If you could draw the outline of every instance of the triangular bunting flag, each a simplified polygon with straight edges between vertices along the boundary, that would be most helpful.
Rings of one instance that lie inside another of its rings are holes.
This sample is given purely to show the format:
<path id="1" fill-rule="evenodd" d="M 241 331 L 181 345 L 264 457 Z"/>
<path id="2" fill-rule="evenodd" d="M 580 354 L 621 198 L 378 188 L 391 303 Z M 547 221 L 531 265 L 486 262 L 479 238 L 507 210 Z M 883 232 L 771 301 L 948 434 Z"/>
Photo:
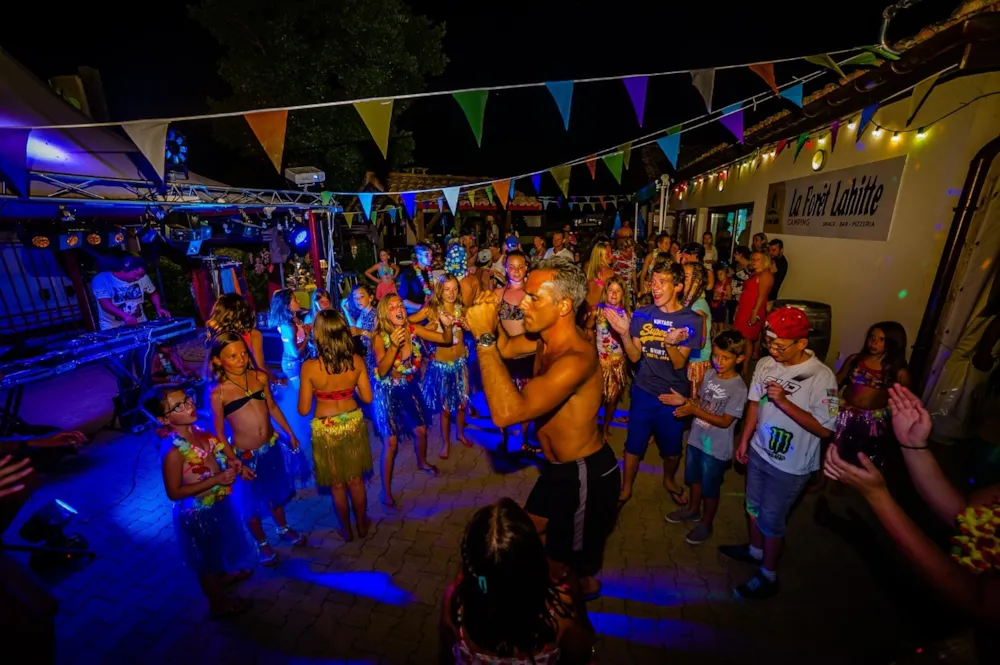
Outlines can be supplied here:
<path id="1" fill-rule="evenodd" d="M 287 110 L 256 113 L 249 113 L 244 115 L 253 132 L 265 151 L 265 152 L 280 175 L 288 113 Z"/>
<path id="2" fill-rule="evenodd" d="M 486 104 L 490 90 L 473 90 L 471 91 L 453 93 L 453 97 L 458 103 L 464 112 L 477 141 L 477 145 L 481 147 L 482 133 Z"/>
<path id="3" fill-rule="evenodd" d="M 531 175 L 532 184 L 535 190 L 536 194 L 541 194 L 541 173 L 536 173 Z"/>
<path id="4" fill-rule="evenodd" d="M 506 209 L 511 192 L 512 180 L 500 180 L 492 182 L 494 189 L 499 198 L 499 201 L 502 208 Z"/>
<path id="5" fill-rule="evenodd" d="M 637 118 L 639 126 L 642 127 L 644 119 L 644 110 L 648 80 L 648 76 L 634 76 L 622 79 L 633 105 Z"/>
<path id="6" fill-rule="evenodd" d="M 793 162 L 796 161 L 801 151 L 805 144 L 808 139 L 808 133 L 803 133 L 798 137 L 796 147 L 794 153 Z"/>
<path id="7" fill-rule="evenodd" d="M 458 213 L 458 199 L 460 190 L 460 186 L 456 186 L 452 187 L 442 188 L 442 192 L 448 204 L 449 208 L 453 214 Z"/>
<path id="8" fill-rule="evenodd" d="M 775 151 L 775 158 L 778 157 L 790 141 L 787 139 L 781 139 L 777 144 Z"/>
<path id="9" fill-rule="evenodd" d="M 612 230 L 612 235 L 616 235 L 621 228 L 621 222 L 620 213 L 616 212 L 616 216 Z"/>
<path id="10" fill-rule="evenodd" d="M 679 150 L 679 146 L 680 134 L 670 134 L 657 139 L 657 144 L 664 153 L 673 168 L 677 169 L 677 161 Z"/>
<path id="11" fill-rule="evenodd" d="M 841 121 L 837 120 L 832 123 L 830 128 L 831 136 L 831 146 L 830 150 L 831 154 L 834 152 L 839 131 Z"/>
<path id="12" fill-rule="evenodd" d="M 775 95 L 779 95 L 780 93 L 775 80 L 774 67 L 773 63 L 768 62 L 753 65 L 749 65 L 749 69 L 763 79 L 771 89 Z"/>
<path id="13" fill-rule="evenodd" d="M 715 69 L 701 69 L 691 71 L 692 83 L 701 95 L 705 103 L 706 109 L 712 111 L 712 102 L 714 90 Z"/>
<path id="14" fill-rule="evenodd" d="M 166 138 L 169 124 L 165 122 L 143 122 L 123 125 L 124 130 L 132 141 L 151 165 L 161 182 L 163 181 L 166 162 Z"/>
<path id="15" fill-rule="evenodd" d="M 606 210 L 607 205 L 606 207 L 605 197 L 603 196 L 597 196 L 598 200 L 602 208 L 602 209 Z"/>
<path id="16" fill-rule="evenodd" d="M 0 128 L 0 169 L 12 182 L 16 188 L 19 196 L 27 199 L 30 194 L 29 187 L 27 147 L 30 133 L 29 129 L 6 129 Z"/>
<path id="17" fill-rule="evenodd" d="M 585 162 L 590 172 L 592 179 L 596 179 L 596 171 L 597 159 L 596 155 L 589 158 Z"/>
<path id="18" fill-rule="evenodd" d="M 622 151 L 623 164 L 625 169 L 629 169 L 631 154 L 631 142 L 620 145 L 619 147 Z"/>
<path id="19" fill-rule="evenodd" d="M 844 62 L 843 66 L 873 67 L 878 65 L 878 58 L 872 52 L 864 52 L 853 57 Z"/>
<path id="20" fill-rule="evenodd" d="M 722 111 L 723 116 L 719 118 L 719 122 L 736 137 L 739 143 L 744 143 L 743 118 L 743 111 L 740 102 L 726 107 Z"/>
<path id="21" fill-rule="evenodd" d="M 874 46 L 872 47 L 864 47 L 864 50 L 872 53 L 886 60 L 893 61 L 899 60 L 899 56 L 878 46 Z"/>
<path id="22" fill-rule="evenodd" d="M 910 98 L 910 107 L 905 126 L 908 127 L 913 121 L 915 117 L 933 89 L 935 84 L 941 73 L 939 72 L 917 84 L 914 88 Z"/>
<path id="23" fill-rule="evenodd" d="M 442 197 L 438 197 L 437 200 L 437 209 L 440 213 L 444 211 L 444 198 Z"/>
<path id="24" fill-rule="evenodd" d="M 804 58 L 807 62 L 830 69 L 838 74 L 842 78 L 846 78 L 846 76 L 838 64 L 834 61 L 830 55 L 826 54 L 822 54 L 820 55 L 808 56 Z"/>
<path id="25" fill-rule="evenodd" d="M 475 190 L 470 189 L 467 193 L 469 198 L 470 206 L 473 210 L 475 207 Z"/>
<path id="26" fill-rule="evenodd" d="M 572 81 L 561 81 L 557 82 L 546 82 L 546 86 L 551 94 L 564 121 L 564 127 L 567 131 L 569 126 L 574 82 Z"/>
<path id="27" fill-rule="evenodd" d="M 571 165 L 562 165 L 549 169 L 549 170 L 563 194 L 563 196 L 568 196 L 568 192 L 571 173 Z"/>
<path id="28" fill-rule="evenodd" d="M 803 83 L 799 83 L 795 85 L 785 89 L 779 93 L 782 98 L 790 101 L 798 107 L 801 108 L 803 105 Z"/>
<path id="29" fill-rule="evenodd" d="M 371 219 L 371 214 L 373 195 L 372 193 L 359 193 L 358 196 L 364 212 L 366 218 Z"/>
<path id="30" fill-rule="evenodd" d="M 397 220 L 397 208 L 390 208 L 388 211 L 389 217 L 394 224 Z"/>
<path id="31" fill-rule="evenodd" d="M 405 192 L 400 195 L 404 207 L 409 218 L 413 220 L 416 210 L 416 206 L 415 193 L 411 192 Z"/>
<path id="32" fill-rule="evenodd" d="M 620 151 L 612 154 L 602 156 L 602 159 L 613 175 L 618 183 L 621 184 L 623 165 L 623 155 Z"/>
<path id="33" fill-rule="evenodd" d="M 875 114 L 878 109 L 878 104 L 874 104 L 862 110 L 855 141 L 860 142 L 862 135 L 869 125 Z"/>
<path id="34" fill-rule="evenodd" d="M 321 204 L 324 206 L 328 206 L 332 199 L 333 193 L 330 191 L 320 191 Z"/>
<path id="35" fill-rule="evenodd" d="M 491 206 L 495 206 L 494 193 L 492 186 L 487 186 L 485 189 L 485 193 L 489 202 Z"/>
<path id="36" fill-rule="evenodd" d="M 345 218 L 348 228 L 352 227 L 354 217 L 356 213 L 352 212 L 345 212 L 343 214 Z"/>
<path id="37" fill-rule="evenodd" d="M 387 157 L 387 153 L 393 104 L 393 100 L 376 100 L 361 102 L 355 102 L 353 105 L 359 114 L 385 158 Z"/>

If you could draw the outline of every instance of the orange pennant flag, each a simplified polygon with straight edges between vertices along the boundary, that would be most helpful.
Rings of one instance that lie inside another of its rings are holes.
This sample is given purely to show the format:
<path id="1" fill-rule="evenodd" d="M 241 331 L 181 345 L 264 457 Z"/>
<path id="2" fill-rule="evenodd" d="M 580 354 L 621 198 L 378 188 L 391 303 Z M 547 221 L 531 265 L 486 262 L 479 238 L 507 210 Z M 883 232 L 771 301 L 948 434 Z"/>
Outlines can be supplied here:
<path id="1" fill-rule="evenodd" d="M 599 202 L 602 207 L 602 209 L 606 209 L 606 205 L 605 198 L 604 196 L 598 196 L 598 198 Z"/>
<path id="2" fill-rule="evenodd" d="M 768 62 L 754 65 L 749 65 L 749 69 L 762 78 L 776 95 L 780 95 L 780 93 L 776 83 L 773 63 Z"/>
<path id="3" fill-rule="evenodd" d="M 287 110 L 268 112 L 244 114 L 247 122 L 280 175 L 288 113 Z"/>
<path id="4" fill-rule="evenodd" d="M 592 179 L 596 179 L 596 170 L 597 158 L 595 154 L 594 156 L 587 158 L 586 163 L 592 177 Z"/>
<path id="5" fill-rule="evenodd" d="M 511 180 L 499 180 L 492 183 L 495 192 L 498 197 L 502 208 L 506 209 L 510 192 Z"/>

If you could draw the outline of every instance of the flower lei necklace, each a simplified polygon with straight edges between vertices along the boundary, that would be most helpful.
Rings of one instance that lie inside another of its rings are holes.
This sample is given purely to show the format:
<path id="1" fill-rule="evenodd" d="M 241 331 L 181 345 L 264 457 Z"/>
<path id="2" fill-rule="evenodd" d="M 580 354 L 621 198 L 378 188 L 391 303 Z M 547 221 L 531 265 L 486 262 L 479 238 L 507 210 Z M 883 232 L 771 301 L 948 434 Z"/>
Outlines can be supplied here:
<path id="1" fill-rule="evenodd" d="M 403 360 L 401 350 L 397 353 L 392 366 L 392 370 L 387 376 L 380 379 L 384 383 L 391 383 L 392 379 L 392 374 L 396 373 L 405 378 L 408 382 L 413 380 L 415 374 L 419 369 L 421 365 L 421 356 L 420 345 L 414 339 L 414 326 L 408 324 L 407 327 L 410 334 L 410 340 L 411 354 L 406 361 Z M 390 347 L 391 342 L 389 333 L 383 332 L 383 342 L 386 349 Z"/>
<path id="2" fill-rule="evenodd" d="M 418 267 L 416 270 L 416 274 L 421 284 L 425 297 L 429 298 L 433 295 L 433 291 L 427 283 L 424 277 L 423 272 L 423 268 Z"/>
<path id="3" fill-rule="evenodd" d="M 191 472 L 200 474 L 199 480 L 206 480 L 215 474 L 203 463 L 208 454 L 214 454 L 218 465 L 221 470 L 226 468 L 226 459 L 222 452 L 224 445 L 213 437 L 208 438 L 212 445 L 211 453 L 193 444 L 175 432 L 170 435 L 169 443 L 178 449 L 185 463 L 189 464 Z M 233 485 L 216 485 L 208 491 L 206 495 L 194 498 L 196 509 L 202 509 L 211 507 L 218 501 L 223 499 L 232 493 Z"/>

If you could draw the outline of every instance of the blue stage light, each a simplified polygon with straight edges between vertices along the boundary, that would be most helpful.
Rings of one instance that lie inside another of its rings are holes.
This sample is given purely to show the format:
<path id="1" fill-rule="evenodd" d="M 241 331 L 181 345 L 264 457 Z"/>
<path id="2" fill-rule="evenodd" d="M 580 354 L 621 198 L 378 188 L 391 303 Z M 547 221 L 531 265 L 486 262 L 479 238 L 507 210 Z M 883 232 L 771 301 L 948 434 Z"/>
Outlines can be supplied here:
<path id="1" fill-rule="evenodd" d="M 297 224 L 293 226 L 290 234 L 292 243 L 296 249 L 302 250 L 308 245 L 309 239 L 309 231 L 303 224 Z"/>

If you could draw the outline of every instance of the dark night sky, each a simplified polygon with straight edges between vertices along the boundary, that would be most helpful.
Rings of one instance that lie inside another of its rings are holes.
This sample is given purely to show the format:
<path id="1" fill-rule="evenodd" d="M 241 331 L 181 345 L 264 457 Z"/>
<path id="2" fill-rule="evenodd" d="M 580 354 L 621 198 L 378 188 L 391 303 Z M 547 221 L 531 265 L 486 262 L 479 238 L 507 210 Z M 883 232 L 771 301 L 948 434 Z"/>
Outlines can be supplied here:
<path id="1" fill-rule="evenodd" d="M 444 48 L 451 61 L 445 74 L 429 83 L 431 90 L 707 67 L 816 53 L 876 42 L 883 2 L 639 2 L 623 0 L 585 5 L 579 2 L 510 0 L 505 3 L 471 3 L 466 0 L 410 0 L 414 9 L 448 25 Z M 552 166 L 669 126 L 702 113 L 701 101 L 686 77 L 667 77 L 650 81 L 644 127 L 640 129 L 621 82 L 580 85 L 575 90 L 570 131 L 565 133 L 557 109 L 544 88 L 492 94 L 487 107 L 482 149 L 477 147 L 461 111 L 450 97 L 418 101 L 401 121 L 416 133 L 416 165 L 430 168 L 432 172 L 500 177 Z M 204 113 L 206 96 L 223 96 L 224 86 L 215 74 L 218 49 L 210 37 L 186 15 L 185 1 L 167 0 L 140 8 L 146 18 L 139 19 L 136 3 L 115 0 L 59 9 L 60 25 L 73 26 L 58 34 L 27 30 L 23 21 L 5 20 L 0 27 L 0 46 L 41 77 L 74 72 L 78 64 L 99 68 L 113 119 Z M 191 169 L 235 185 L 279 186 L 263 159 L 249 171 L 212 141 L 207 122 L 183 127 L 192 143 Z M 956 0 L 926 0 L 897 17 L 889 34 L 894 39 L 913 34 L 925 24 L 945 18 L 958 4 Z M 716 82 L 716 109 L 764 89 L 762 82 L 745 69 L 719 73 Z M 713 126 L 683 136 L 682 145 L 700 144 L 709 147 L 727 138 L 726 130 Z M 590 193 L 612 192 L 619 189 L 603 166 Z M 778 84 L 812 69 L 776 65 Z M 780 108 L 774 101 L 747 117 L 747 126 Z M 590 184 L 584 166 L 574 173 L 575 193 Z M 632 165 L 637 187 L 645 180 Z"/>

